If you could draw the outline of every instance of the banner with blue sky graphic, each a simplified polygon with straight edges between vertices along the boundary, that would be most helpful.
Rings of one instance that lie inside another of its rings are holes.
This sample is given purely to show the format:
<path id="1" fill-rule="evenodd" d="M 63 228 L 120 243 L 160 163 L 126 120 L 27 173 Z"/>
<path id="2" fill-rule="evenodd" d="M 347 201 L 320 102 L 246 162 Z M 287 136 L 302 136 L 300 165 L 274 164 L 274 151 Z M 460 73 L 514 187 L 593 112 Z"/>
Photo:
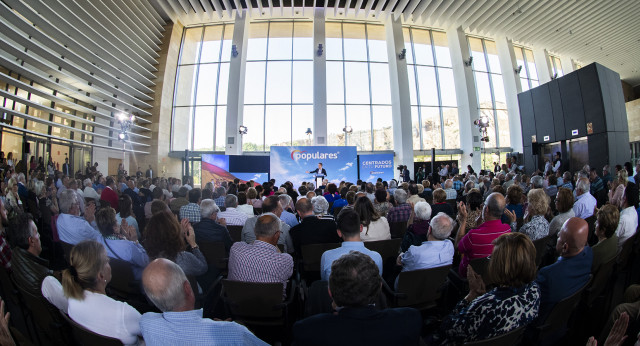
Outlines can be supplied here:
<path id="1" fill-rule="evenodd" d="M 354 146 L 298 146 L 294 147 L 286 146 L 271 146 L 270 153 L 270 178 L 275 179 L 278 186 L 286 181 L 291 181 L 296 188 L 304 181 L 313 183 L 315 174 L 305 173 L 307 171 L 313 171 L 318 167 L 318 163 L 322 163 L 327 173 L 327 179 L 331 182 L 338 184 L 342 181 L 356 182 L 357 178 L 357 148 Z"/>
<path id="2" fill-rule="evenodd" d="M 359 158 L 360 169 L 359 171 L 360 179 L 367 182 L 375 183 L 379 177 L 386 181 L 388 181 L 394 178 L 394 154 L 369 154 L 367 155 L 360 155 Z"/>

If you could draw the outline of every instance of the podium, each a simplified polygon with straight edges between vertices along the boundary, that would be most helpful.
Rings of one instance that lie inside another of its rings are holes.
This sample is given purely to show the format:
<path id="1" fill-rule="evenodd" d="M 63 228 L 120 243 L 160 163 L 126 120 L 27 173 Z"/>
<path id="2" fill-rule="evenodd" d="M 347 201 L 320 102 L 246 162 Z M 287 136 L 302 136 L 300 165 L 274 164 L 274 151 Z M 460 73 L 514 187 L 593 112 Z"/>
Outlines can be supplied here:
<path id="1" fill-rule="evenodd" d="M 321 174 L 317 174 L 315 177 L 316 188 L 318 188 L 323 185 L 323 181 L 325 177 L 325 175 Z"/>

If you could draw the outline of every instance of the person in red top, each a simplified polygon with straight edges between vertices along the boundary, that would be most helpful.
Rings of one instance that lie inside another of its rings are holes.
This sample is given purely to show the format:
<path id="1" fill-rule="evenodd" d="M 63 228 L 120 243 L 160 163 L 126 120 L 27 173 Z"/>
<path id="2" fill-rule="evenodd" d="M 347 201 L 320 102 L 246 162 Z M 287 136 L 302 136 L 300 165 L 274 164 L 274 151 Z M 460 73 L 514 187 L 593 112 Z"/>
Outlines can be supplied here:
<path id="1" fill-rule="evenodd" d="M 458 221 L 460 225 L 459 230 L 456 236 L 456 246 L 458 250 L 463 256 L 459 266 L 459 273 L 462 277 L 466 277 L 467 273 L 467 267 L 471 260 L 490 256 L 494 248 L 493 241 L 501 235 L 510 232 L 510 225 L 501 223 L 501 218 L 504 212 L 506 204 L 504 196 L 499 193 L 492 193 L 487 197 L 481 216 L 484 221 L 481 225 L 465 234 L 467 213 L 466 207 L 462 201 L 458 206 Z"/>
<path id="2" fill-rule="evenodd" d="M 109 202 L 111 207 L 118 211 L 118 195 L 116 192 L 115 180 L 110 176 L 106 178 L 106 186 L 103 190 L 100 196 L 100 199 Z"/>

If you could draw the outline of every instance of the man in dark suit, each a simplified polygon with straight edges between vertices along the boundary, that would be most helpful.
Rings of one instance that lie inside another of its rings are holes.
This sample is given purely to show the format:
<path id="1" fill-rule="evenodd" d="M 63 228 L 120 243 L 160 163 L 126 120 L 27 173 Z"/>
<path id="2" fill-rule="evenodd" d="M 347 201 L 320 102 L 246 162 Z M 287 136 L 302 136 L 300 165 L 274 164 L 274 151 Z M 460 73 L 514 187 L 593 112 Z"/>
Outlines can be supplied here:
<path id="1" fill-rule="evenodd" d="M 327 176 L 327 172 L 326 171 L 323 167 L 323 165 L 322 163 L 318 163 L 318 168 L 312 171 L 308 171 L 305 173 L 315 173 L 319 175 L 324 175 L 325 177 Z"/>
<path id="2" fill-rule="evenodd" d="M 153 178 L 153 170 L 151 165 L 149 165 L 149 167 L 146 171 L 145 177 L 150 178 L 150 179 Z"/>
<path id="3" fill-rule="evenodd" d="M 65 158 L 65 163 L 63 164 L 62 171 L 64 174 L 71 177 L 71 173 L 72 173 L 68 158 Z"/>
<path id="4" fill-rule="evenodd" d="M 329 294 L 333 300 L 334 306 L 340 308 L 336 314 L 329 313 L 317 314 L 295 323 L 293 330 L 294 343 L 301 345 L 351 345 L 355 344 L 370 345 L 399 345 L 418 344 L 421 330 L 421 317 L 419 312 L 412 308 L 399 308 L 379 310 L 375 305 L 381 290 L 382 281 L 377 267 L 373 260 L 367 255 L 354 251 L 342 256 L 333 262 L 329 282 Z"/>
<path id="5" fill-rule="evenodd" d="M 290 229 L 290 233 L 293 243 L 295 252 L 298 256 L 302 256 L 301 249 L 301 245 L 327 243 L 340 243 L 342 239 L 338 236 L 336 223 L 332 220 L 326 219 L 321 219 L 315 216 L 313 212 L 313 207 L 309 199 L 304 198 L 297 201 L 295 208 L 302 222 Z"/>
<path id="6" fill-rule="evenodd" d="M 409 171 L 407 166 L 405 165 L 403 168 L 402 174 L 403 178 L 403 182 L 409 182 L 410 180 L 410 171 Z"/>
<path id="7" fill-rule="evenodd" d="M 556 304 L 561 300 L 570 296 L 584 286 L 589 280 L 593 259 L 593 253 L 590 247 L 586 245 L 589 234 L 589 227 L 586 221 L 580 218 L 574 217 L 566 221 L 558 234 L 558 240 L 556 246 L 556 250 L 560 256 L 556 263 L 540 269 L 537 279 L 541 294 L 541 300 L 539 314 L 539 320 L 543 321 Z"/>
<path id="8" fill-rule="evenodd" d="M 193 225 L 193 227 L 197 243 L 214 242 L 219 242 L 223 243 L 226 251 L 227 257 L 231 246 L 233 242 L 226 227 L 226 222 L 224 218 L 218 220 L 217 215 L 220 210 L 212 199 L 205 199 L 200 202 L 200 207 L 201 221 Z M 219 272 L 217 266 L 209 265 L 206 273 L 196 278 L 202 287 L 209 287 L 218 276 Z"/>

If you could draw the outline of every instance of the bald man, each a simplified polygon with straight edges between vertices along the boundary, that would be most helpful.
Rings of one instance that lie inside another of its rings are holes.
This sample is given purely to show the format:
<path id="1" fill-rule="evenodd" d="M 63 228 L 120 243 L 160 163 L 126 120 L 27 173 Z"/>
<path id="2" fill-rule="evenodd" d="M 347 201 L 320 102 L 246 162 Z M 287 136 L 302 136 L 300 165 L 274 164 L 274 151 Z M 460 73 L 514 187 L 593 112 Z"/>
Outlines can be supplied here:
<path id="1" fill-rule="evenodd" d="M 145 313 L 140 320 L 140 327 L 146 343 L 150 345 L 207 344 L 216 344 L 268 345 L 250 332 L 247 328 L 234 322 L 216 321 L 203 317 L 203 309 L 194 310 L 195 298 L 192 288 L 182 269 L 173 262 L 163 258 L 152 261 L 145 269 L 142 278 L 144 290 L 149 298 L 163 313 Z"/>
<path id="2" fill-rule="evenodd" d="M 589 280 L 593 258 L 593 253 L 591 249 L 587 244 L 589 232 L 589 227 L 586 221 L 578 217 L 574 217 L 567 220 L 563 225 L 558 235 L 556 250 L 559 256 L 558 260 L 553 264 L 539 270 L 537 280 L 541 293 L 541 301 L 539 313 L 539 320 L 542 321 L 553 308 L 557 302 L 572 295 L 585 285 Z"/>
<path id="3" fill-rule="evenodd" d="M 494 192 L 489 195 L 486 200 L 481 214 L 482 220 L 478 222 L 479 226 L 466 232 L 466 225 L 467 211 L 464 203 L 462 201 L 458 206 L 458 221 L 460 225 L 456 238 L 456 245 L 460 253 L 464 255 L 459 267 L 459 273 L 462 277 L 466 277 L 468 265 L 472 259 L 481 258 L 491 255 L 493 248 L 493 241 L 501 235 L 511 231 L 510 226 L 501 222 L 501 218 L 504 212 L 506 205 L 505 197 L 501 193 Z"/>

